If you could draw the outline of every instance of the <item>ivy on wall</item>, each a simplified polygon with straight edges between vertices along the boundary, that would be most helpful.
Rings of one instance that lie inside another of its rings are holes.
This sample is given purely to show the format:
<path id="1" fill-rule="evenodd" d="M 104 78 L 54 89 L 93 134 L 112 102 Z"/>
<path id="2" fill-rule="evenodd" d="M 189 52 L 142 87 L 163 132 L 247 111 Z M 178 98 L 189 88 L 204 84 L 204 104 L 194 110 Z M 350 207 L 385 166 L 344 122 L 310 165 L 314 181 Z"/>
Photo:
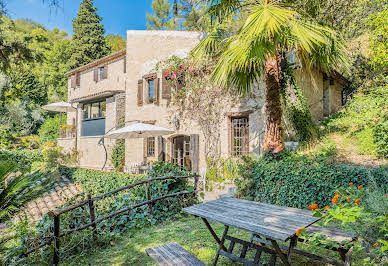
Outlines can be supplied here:
<path id="1" fill-rule="evenodd" d="M 318 128 L 312 119 L 312 117 L 305 98 L 301 89 L 297 84 L 296 80 L 293 73 L 293 68 L 288 62 L 284 62 L 285 65 L 283 73 L 283 88 L 281 92 L 283 108 L 286 116 L 287 121 L 290 122 L 292 130 L 295 133 L 298 140 L 304 142 L 317 138 L 319 133 Z"/>

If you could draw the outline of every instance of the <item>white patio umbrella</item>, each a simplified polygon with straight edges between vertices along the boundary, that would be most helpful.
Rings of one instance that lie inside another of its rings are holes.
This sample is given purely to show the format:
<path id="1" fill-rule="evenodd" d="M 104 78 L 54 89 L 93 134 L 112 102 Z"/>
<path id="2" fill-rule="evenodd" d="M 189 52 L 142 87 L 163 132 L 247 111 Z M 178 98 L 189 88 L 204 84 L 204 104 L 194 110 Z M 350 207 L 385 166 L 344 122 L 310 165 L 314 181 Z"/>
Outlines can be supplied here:
<path id="1" fill-rule="evenodd" d="M 108 132 L 105 136 L 106 138 L 117 139 L 140 138 L 154 137 L 171 134 L 175 132 L 174 131 L 169 129 L 149 124 L 141 123 L 140 122 L 125 127 Z"/>
<path id="2" fill-rule="evenodd" d="M 53 104 L 44 105 L 42 108 L 49 111 L 60 112 L 76 112 L 76 108 L 71 105 L 70 103 L 65 102 L 61 101 L 63 102 L 51 103 Z"/>

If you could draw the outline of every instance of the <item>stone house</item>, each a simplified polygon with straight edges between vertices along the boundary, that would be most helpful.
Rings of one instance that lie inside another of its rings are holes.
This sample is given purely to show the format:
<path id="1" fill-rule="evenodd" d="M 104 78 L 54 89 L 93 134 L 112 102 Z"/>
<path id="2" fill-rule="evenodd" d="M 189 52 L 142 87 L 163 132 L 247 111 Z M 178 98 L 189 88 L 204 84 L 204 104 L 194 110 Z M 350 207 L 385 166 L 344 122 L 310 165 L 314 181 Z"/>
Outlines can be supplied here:
<path id="1" fill-rule="evenodd" d="M 61 130 L 58 142 L 65 152 L 77 151 L 79 155 L 79 167 L 101 169 L 106 159 L 104 146 L 98 144 L 102 136 L 119 123 L 124 121 L 137 120 L 172 129 L 175 133 L 168 136 L 144 139 L 125 139 L 125 169 L 129 169 L 132 164 L 144 161 L 168 160 L 196 171 L 206 166 L 205 153 L 205 138 L 198 124 L 194 121 L 179 121 L 179 116 L 172 114 L 170 106 L 171 92 L 161 71 L 154 70 L 157 63 L 174 55 L 183 58 L 196 46 L 203 36 L 201 32 L 167 31 L 156 31 L 128 30 L 127 35 L 127 44 L 125 49 L 68 72 L 68 101 L 77 107 L 77 111 L 67 115 L 67 126 L 65 130 Z M 265 83 L 256 85 L 253 95 L 225 108 L 220 125 L 219 149 L 222 156 L 238 156 L 249 153 L 260 153 L 263 135 Z M 299 85 L 303 90 L 314 119 L 318 121 L 330 114 L 338 111 L 342 105 L 342 88 L 345 81 L 337 76 L 329 76 L 318 70 L 303 72 L 297 69 L 295 73 Z M 108 160 L 106 170 L 114 169 L 110 160 L 112 150 L 117 140 L 104 139 Z"/>

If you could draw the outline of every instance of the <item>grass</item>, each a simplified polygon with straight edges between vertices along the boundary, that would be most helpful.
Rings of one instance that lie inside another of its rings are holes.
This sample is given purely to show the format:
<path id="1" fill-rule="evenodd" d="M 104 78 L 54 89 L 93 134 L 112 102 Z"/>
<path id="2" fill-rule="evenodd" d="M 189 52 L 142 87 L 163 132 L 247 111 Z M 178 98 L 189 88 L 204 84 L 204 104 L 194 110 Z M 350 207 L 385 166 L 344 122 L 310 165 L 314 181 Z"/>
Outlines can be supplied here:
<path id="1" fill-rule="evenodd" d="M 62 262 L 61 265 L 156 265 L 145 253 L 144 249 L 172 242 L 176 242 L 192 253 L 207 264 L 211 264 L 218 246 L 212 237 L 201 219 L 190 216 L 171 221 L 151 227 L 133 230 L 126 232 L 118 239 L 108 247 L 94 249 L 92 254 L 87 254 L 69 261 Z M 293 265 L 326 265 L 321 263 L 313 261 L 298 255 L 292 255 Z M 249 240 L 250 235 L 246 232 L 235 228 L 230 228 L 229 234 L 242 239 Z M 217 265 L 239 265 L 224 257 L 221 257 Z M 224 229 L 223 225 L 218 223 L 211 223 L 217 234 L 221 235 Z M 323 255 L 323 253 L 333 255 L 329 257 L 338 258 L 338 255 L 330 251 L 320 249 L 318 254 Z M 270 256 L 263 256 L 263 263 L 267 262 Z M 300 243 L 297 247 L 306 250 L 306 246 Z M 248 254 L 251 258 L 253 254 Z M 282 265 L 278 261 L 277 265 Z M 229 242 L 226 242 L 227 247 Z"/>

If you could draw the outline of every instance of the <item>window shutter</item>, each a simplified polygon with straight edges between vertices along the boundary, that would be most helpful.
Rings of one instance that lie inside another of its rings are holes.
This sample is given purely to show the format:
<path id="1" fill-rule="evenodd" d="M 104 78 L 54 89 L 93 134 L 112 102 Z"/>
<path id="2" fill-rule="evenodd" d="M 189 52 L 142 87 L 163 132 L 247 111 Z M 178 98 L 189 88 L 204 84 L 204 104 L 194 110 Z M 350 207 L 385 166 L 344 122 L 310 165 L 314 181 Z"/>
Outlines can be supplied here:
<path id="1" fill-rule="evenodd" d="M 199 171 L 199 135 L 197 134 L 193 134 L 191 135 L 190 136 L 190 156 L 192 172 L 194 173 L 198 173 Z"/>
<path id="2" fill-rule="evenodd" d="M 165 99 L 170 100 L 171 98 L 171 84 L 166 80 L 165 75 L 168 72 L 165 70 L 163 71 L 162 86 L 162 99 Z"/>
<path id="3" fill-rule="evenodd" d="M 158 136 L 158 161 L 165 161 L 166 157 L 166 145 L 165 140 L 162 136 Z"/>
<path id="4" fill-rule="evenodd" d="M 77 72 L 76 75 L 76 86 L 79 87 L 80 85 L 80 72 Z"/>
<path id="5" fill-rule="evenodd" d="M 76 79 L 75 75 L 72 75 L 71 78 L 71 88 L 76 88 Z"/>
<path id="6" fill-rule="evenodd" d="M 154 103 L 157 105 L 159 105 L 159 96 L 160 92 L 159 94 L 160 88 L 160 78 L 155 78 L 154 82 L 155 86 L 155 90 L 154 94 L 155 92 L 154 99 Z"/>
<path id="7" fill-rule="evenodd" d="M 93 77 L 93 79 L 96 83 L 98 80 L 98 70 L 96 67 L 94 70 Z"/>
<path id="8" fill-rule="evenodd" d="M 138 98 L 137 100 L 138 106 L 142 106 L 143 104 L 143 80 L 141 79 L 142 80 L 138 80 Z"/>
<path id="9" fill-rule="evenodd" d="M 124 64 L 123 67 L 123 72 L 126 73 L 126 57 L 124 57 L 123 64 Z"/>
<path id="10" fill-rule="evenodd" d="M 104 79 L 107 79 L 108 77 L 108 65 L 105 65 L 104 68 Z"/>

